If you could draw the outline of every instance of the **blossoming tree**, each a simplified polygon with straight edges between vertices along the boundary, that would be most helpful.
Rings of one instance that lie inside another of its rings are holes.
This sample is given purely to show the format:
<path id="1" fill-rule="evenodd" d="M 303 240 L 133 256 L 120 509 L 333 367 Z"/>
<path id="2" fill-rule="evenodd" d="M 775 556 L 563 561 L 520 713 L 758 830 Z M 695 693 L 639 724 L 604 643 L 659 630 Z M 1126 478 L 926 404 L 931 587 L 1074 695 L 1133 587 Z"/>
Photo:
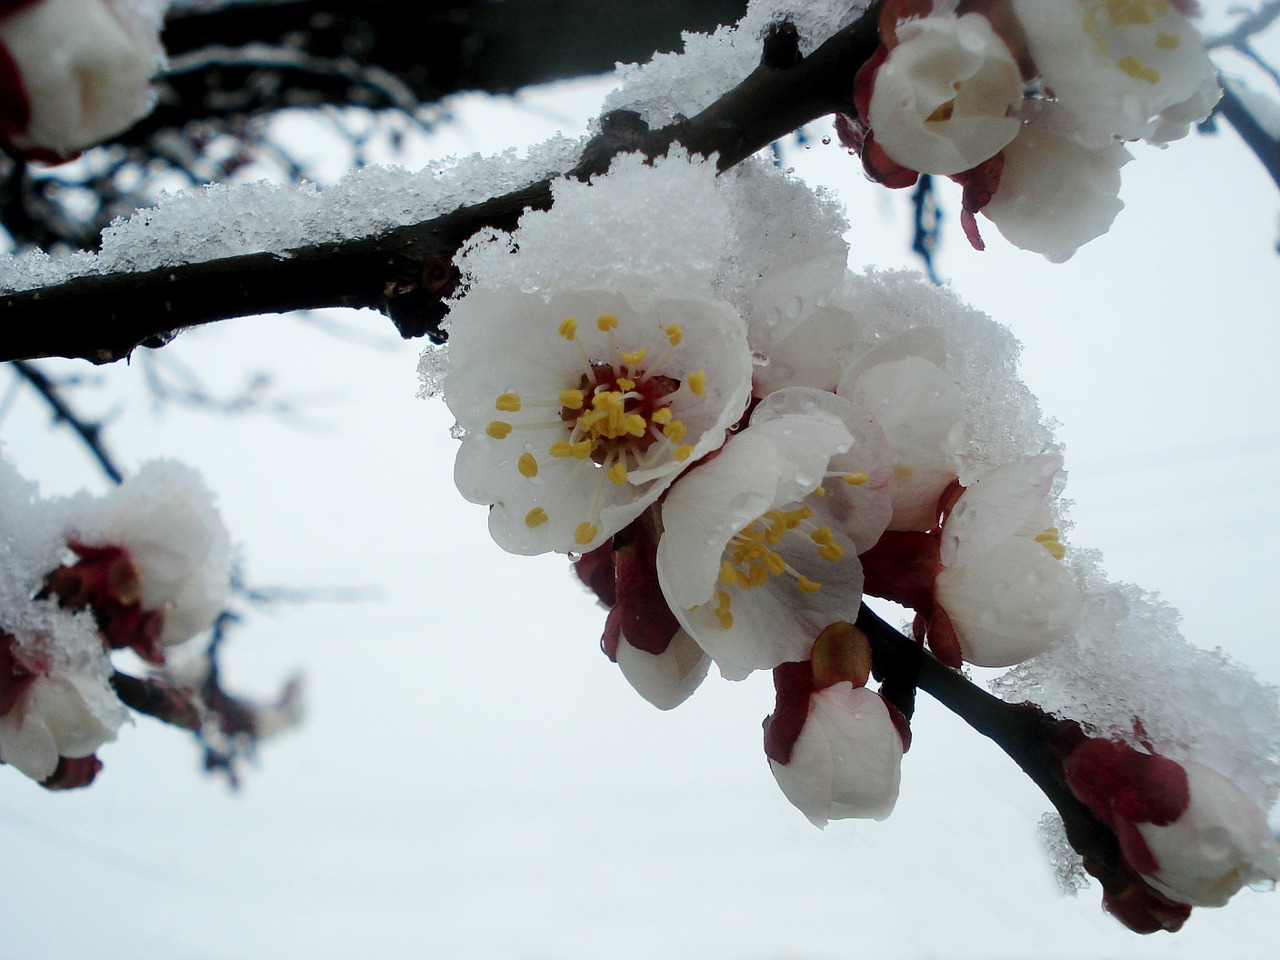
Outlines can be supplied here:
<path id="1" fill-rule="evenodd" d="M 328 306 L 377 307 L 406 335 L 432 338 L 419 366 L 421 395 L 442 398 L 457 421 L 455 480 L 462 497 L 485 507 L 496 546 L 516 555 L 559 553 L 604 609 L 601 648 L 639 695 L 665 711 L 685 703 L 714 667 L 728 681 L 771 671 L 777 701 L 764 723 L 763 751 L 782 794 L 813 823 L 891 815 L 912 737 L 917 692 L 929 694 L 1010 756 L 1053 805 L 1063 871 L 1097 878 L 1106 910 L 1135 932 L 1178 931 L 1195 907 L 1222 907 L 1242 887 L 1280 880 L 1280 850 L 1265 820 L 1280 785 L 1280 711 L 1274 691 L 1223 657 L 1190 646 L 1139 590 L 1107 580 L 1095 556 L 1065 540 L 1064 452 L 1018 374 L 1011 333 L 917 275 L 850 269 L 843 212 L 756 153 L 808 122 L 833 115 L 837 136 L 873 181 L 893 189 L 944 176 L 960 184 L 963 233 L 980 250 L 985 220 L 1027 255 L 1065 261 L 1121 217 L 1120 174 L 1134 143 L 1170 144 L 1210 116 L 1222 93 L 1189 4 L 1162 0 L 901 0 L 752 4 L 738 25 L 685 39 L 685 50 L 624 71 L 590 139 L 550 141 L 523 158 L 475 159 L 418 175 L 369 168 L 324 191 L 252 184 L 176 196 L 107 228 L 96 252 L 13 257 L 5 266 L 5 360 L 63 356 L 107 364 L 168 340 L 178 330 L 248 313 Z M 131 709 L 188 729 L 262 737 L 292 719 L 292 702 L 255 708 L 168 669 L 172 648 L 216 627 L 232 580 L 228 539 L 204 482 L 176 462 L 147 464 L 104 497 L 45 498 L 5 462 L 0 640 L 0 760 L 50 789 L 87 786 L 101 770 L 99 755 Z M 45 0 L 2 11 L 9 97 L 22 106 L 4 135 L 10 151 L 50 162 L 121 132 L 145 113 L 161 5 Z M 965 676 L 969 667 L 1005 668 L 988 693 Z M 140 677 L 122 671 L 116 651 L 129 649 L 152 668 Z M 97 24 L 110 42 L 82 44 L 76 23 Z M 1149 683 L 1152 662 L 1185 665 Z M 1247 714 L 1248 738 L 1221 719 Z"/>

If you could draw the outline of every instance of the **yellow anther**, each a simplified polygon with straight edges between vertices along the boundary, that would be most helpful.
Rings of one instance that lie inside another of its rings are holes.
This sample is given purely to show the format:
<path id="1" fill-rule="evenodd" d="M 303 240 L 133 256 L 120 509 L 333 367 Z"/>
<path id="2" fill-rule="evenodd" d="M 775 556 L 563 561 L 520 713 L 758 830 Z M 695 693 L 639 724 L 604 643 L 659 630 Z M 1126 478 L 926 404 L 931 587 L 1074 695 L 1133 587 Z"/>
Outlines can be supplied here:
<path id="1" fill-rule="evenodd" d="M 1042 542 L 1042 544 L 1054 559 L 1061 560 L 1065 557 L 1066 547 L 1062 543 L 1055 541 L 1050 542 Z"/>
<path id="2" fill-rule="evenodd" d="M 674 453 L 674 459 L 678 462 L 682 462 L 688 459 L 692 454 L 694 447 L 690 445 L 682 445 L 677 447 Z"/>
<path id="3" fill-rule="evenodd" d="M 1159 83 L 1161 76 L 1159 71 L 1133 56 L 1128 56 L 1117 61 L 1116 66 L 1123 72 L 1133 78 L 1147 82 L 1153 85 Z"/>
<path id="4" fill-rule="evenodd" d="M 1124 26 L 1147 25 L 1154 23 L 1157 15 L 1166 13 L 1169 5 L 1168 0 L 1102 0 L 1113 26 Z"/>
<path id="5" fill-rule="evenodd" d="M 664 425 L 662 430 L 662 434 L 673 442 L 678 444 L 684 437 L 686 433 L 686 428 L 682 421 L 677 419 L 673 419 Z"/>
<path id="6" fill-rule="evenodd" d="M 820 590 L 821 584 L 811 580 L 803 575 L 798 575 L 797 585 L 800 591 L 807 594 L 815 593 Z"/>
<path id="7" fill-rule="evenodd" d="M 813 495 L 818 497 L 822 497 L 826 495 L 826 491 L 824 487 L 820 485 L 813 490 Z"/>
<path id="8" fill-rule="evenodd" d="M 646 355 L 645 349 L 641 348 L 636 350 L 621 353 L 621 359 L 623 363 L 629 366 L 635 366 L 643 363 Z"/>
<path id="9" fill-rule="evenodd" d="M 616 485 L 620 486 L 626 483 L 628 474 L 624 464 L 618 460 L 609 470 L 607 475 L 609 480 Z"/>
<path id="10" fill-rule="evenodd" d="M 627 432 L 636 437 L 643 437 L 647 433 L 648 423 L 642 415 L 638 414 L 631 414 L 626 417 Z"/>
<path id="11" fill-rule="evenodd" d="M 671 422 L 673 415 L 670 407 L 663 407 L 653 412 L 650 418 L 653 423 L 660 425 L 665 425 Z"/>
<path id="12" fill-rule="evenodd" d="M 738 573 L 731 561 L 727 560 L 722 560 L 720 570 L 720 583 L 729 586 L 733 586 L 737 584 L 737 579 Z"/>
<path id="13" fill-rule="evenodd" d="M 700 369 L 689 374 L 686 381 L 692 393 L 697 396 L 704 396 L 706 388 L 706 375 L 704 371 Z"/>
<path id="14" fill-rule="evenodd" d="M 636 385 L 635 381 L 624 377 L 618 377 L 616 381 L 617 386 L 623 391 L 631 391 L 635 389 Z"/>
<path id="15" fill-rule="evenodd" d="M 863 471 L 856 471 L 841 476 L 844 483 L 851 485 L 862 485 L 868 483 L 871 478 L 869 474 Z"/>
<path id="16" fill-rule="evenodd" d="M 585 459 L 592 453 L 592 444 L 590 440 L 584 440 L 573 444 L 562 440 L 552 444 L 548 451 L 551 456 L 559 458 L 570 458 Z"/>
<path id="17" fill-rule="evenodd" d="M 834 534 L 829 526 L 823 526 L 810 533 L 810 539 L 815 543 L 821 546 L 829 545 L 834 543 Z"/>
<path id="18" fill-rule="evenodd" d="M 781 576 L 786 570 L 786 564 L 780 555 L 773 551 L 766 551 L 763 556 L 762 561 L 767 572 L 775 576 Z"/>
<path id="19" fill-rule="evenodd" d="M 535 457 L 530 452 L 523 452 L 520 457 L 517 464 L 519 472 L 526 478 L 532 478 L 537 476 L 538 472 L 538 465 Z"/>
<path id="20" fill-rule="evenodd" d="M 760 563 L 755 563 L 750 568 L 748 582 L 748 587 L 758 587 L 763 585 L 768 582 L 769 575 L 768 571 L 764 565 Z"/>
<path id="21" fill-rule="evenodd" d="M 715 615 L 722 628 L 727 630 L 732 628 L 734 620 L 730 608 L 731 602 L 729 594 L 723 591 L 716 591 L 717 605 Z"/>
<path id="22" fill-rule="evenodd" d="M 521 397 L 515 393 L 508 392 L 499 395 L 495 403 L 495 408 L 500 411 L 507 412 L 518 412 L 521 408 Z"/>
<path id="23" fill-rule="evenodd" d="M 669 343 L 673 346 L 678 346 L 683 339 L 684 333 L 680 325 L 674 323 L 667 326 L 665 330 Z"/>
<path id="24" fill-rule="evenodd" d="M 836 543 L 829 543 L 820 545 L 818 552 L 821 557 L 830 562 L 834 562 L 838 561 L 843 557 L 844 553 L 843 549 Z"/>
<path id="25" fill-rule="evenodd" d="M 548 516 L 544 509 L 540 507 L 535 507 L 527 513 L 524 519 L 525 525 L 530 528 L 535 528 L 547 522 Z"/>
<path id="26" fill-rule="evenodd" d="M 933 123 L 949 121 L 953 115 L 955 107 L 955 99 L 946 102 L 940 105 L 925 119 L 925 123 Z"/>
<path id="27" fill-rule="evenodd" d="M 486 434 L 495 439 L 501 440 L 506 438 L 511 432 L 513 428 L 511 424 L 503 421 L 492 421 L 486 428 Z"/>
<path id="28" fill-rule="evenodd" d="M 593 524 L 587 521 L 584 521 L 576 527 L 574 537 L 576 545 L 585 545 L 594 540 L 598 533 L 598 528 Z"/>
<path id="29" fill-rule="evenodd" d="M 1055 542 L 1059 540 L 1060 536 L 1060 531 L 1055 527 L 1050 527 L 1035 536 L 1035 540 L 1042 543 L 1047 542 Z"/>
<path id="30" fill-rule="evenodd" d="M 1170 50 L 1177 49 L 1181 42 L 1179 37 L 1164 31 L 1158 33 L 1155 43 L 1155 46 L 1160 49 Z"/>
<path id="31" fill-rule="evenodd" d="M 558 329 L 559 335 L 565 339 L 571 341 L 575 339 L 577 328 L 577 321 L 574 317 L 570 316 L 562 320 Z"/>
<path id="32" fill-rule="evenodd" d="M 574 389 L 575 390 L 564 390 L 559 392 L 558 399 L 561 406 L 566 409 L 577 410 L 583 407 L 585 400 L 583 391 Z"/>
<path id="33" fill-rule="evenodd" d="M 616 316 L 609 314 L 600 314 L 597 319 L 597 326 L 600 331 L 608 331 L 616 328 L 619 322 Z"/>

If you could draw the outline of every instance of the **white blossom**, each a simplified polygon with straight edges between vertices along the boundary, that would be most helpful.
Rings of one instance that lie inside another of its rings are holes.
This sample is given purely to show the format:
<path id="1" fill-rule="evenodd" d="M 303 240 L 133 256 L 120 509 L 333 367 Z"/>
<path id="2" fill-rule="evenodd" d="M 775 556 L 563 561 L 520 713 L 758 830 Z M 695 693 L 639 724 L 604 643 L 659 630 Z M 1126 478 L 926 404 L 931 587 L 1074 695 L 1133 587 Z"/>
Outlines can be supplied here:
<path id="1" fill-rule="evenodd" d="M 895 29 L 899 41 L 876 72 L 867 117 L 877 143 L 897 164 L 925 173 L 949 175 L 966 171 L 995 155 L 1017 135 L 1020 123 L 1014 114 L 1023 98 L 1021 75 L 1009 48 L 983 15 L 971 13 L 960 16 L 942 14 L 904 21 Z"/>
<path id="2" fill-rule="evenodd" d="M 629 684 L 647 701 L 661 710 L 670 710 L 687 700 L 706 677 L 711 660 L 685 630 L 681 629 L 676 631 L 665 651 L 656 655 L 636 648 L 627 642 L 625 634 L 620 636 L 616 653 L 618 666 Z"/>
<path id="3" fill-rule="evenodd" d="M 1171 0 L 1013 0 L 1013 9 L 1025 33 L 1031 55 L 1049 92 L 1088 126 L 1122 138 L 1166 142 L 1186 136 L 1190 125 L 1207 117 L 1220 96 L 1215 71 L 1196 29 Z"/>
<path id="4" fill-rule="evenodd" d="M 1046 454 L 1000 467 L 965 490 L 943 525 L 940 556 L 943 569 L 936 579 L 936 599 L 951 621 L 965 661 L 981 666 L 996 667 L 1014 665 L 1037 654 L 1075 629 L 1082 611 L 1081 591 L 1070 571 L 1061 562 L 1064 551 L 1056 529 L 1050 526 L 1045 502 L 1063 462 L 1058 454 Z"/>
<path id="5" fill-rule="evenodd" d="M 770 758 L 770 767 L 783 793 L 815 826 L 824 827 L 829 820 L 849 818 L 887 819 L 896 803 L 900 783 L 903 740 L 881 696 L 871 691 L 844 681 L 810 694 L 809 712 L 786 765 Z"/>
<path id="6" fill-rule="evenodd" d="M 21 149 L 40 148 L 57 151 L 75 151 L 100 142 L 124 130 L 149 111 L 155 98 L 149 82 L 161 56 L 157 37 L 159 25 L 128 11 L 117 11 L 111 0 L 39 0 L 0 18 L 0 43 L 13 61 L 28 114 L 26 121 L 9 139 Z"/>
<path id="7" fill-rule="evenodd" d="M 719 454 L 685 476 L 670 491 L 662 507 L 663 530 L 657 553 L 658 578 L 673 614 L 729 679 L 740 679 L 753 671 L 807 658 L 815 637 L 827 625 L 848 615 L 860 602 L 863 579 L 857 553 L 880 535 L 880 528 L 842 530 L 822 503 L 829 490 L 841 484 L 872 487 L 866 506 L 882 525 L 887 516 L 883 446 L 875 443 L 864 411 L 832 394 L 797 388 L 769 396 L 757 409 L 748 428 L 734 436 Z M 850 534 L 863 538 L 861 547 Z"/>
<path id="8" fill-rule="evenodd" d="M 78 676 L 54 675 L 38 676 L 23 693 L 9 712 L 0 717 L 0 761 L 11 765 L 36 782 L 43 781 L 55 772 L 60 756 L 75 759 L 90 756 L 103 744 L 115 739 L 116 731 L 124 719 L 124 710 L 105 683 Z"/>
<path id="9" fill-rule="evenodd" d="M 455 464 L 455 482 L 468 501 L 493 505 L 488 524 L 497 544 L 516 554 L 591 550 L 637 517 L 687 467 L 723 444 L 726 430 L 742 415 L 750 390 L 751 360 L 742 319 L 725 303 L 706 299 L 670 299 L 638 309 L 622 294 L 600 290 L 573 290 L 547 299 L 513 290 L 475 289 L 451 310 L 450 372 L 443 385 L 446 402 L 466 433 Z"/>
<path id="10" fill-rule="evenodd" d="M 981 211 L 1013 245 L 1042 254 L 1055 263 L 1069 259 L 1081 245 L 1108 231 L 1123 202 L 1117 198 L 1121 183 L 1120 168 L 1132 158 L 1124 146 L 1110 137 L 1095 138 L 1092 144 L 1072 135 L 1073 117 L 1056 103 L 1039 102 L 1041 107 L 1006 149 L 998 189 Z"/>

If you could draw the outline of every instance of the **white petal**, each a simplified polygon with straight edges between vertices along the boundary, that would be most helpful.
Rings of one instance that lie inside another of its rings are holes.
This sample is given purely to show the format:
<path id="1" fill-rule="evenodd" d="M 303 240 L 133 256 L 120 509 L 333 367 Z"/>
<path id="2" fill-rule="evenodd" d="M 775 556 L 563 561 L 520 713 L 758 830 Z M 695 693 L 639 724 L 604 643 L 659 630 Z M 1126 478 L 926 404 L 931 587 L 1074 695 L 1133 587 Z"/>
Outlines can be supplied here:
<path id="1" fill-rule="evenodd" d="M 968 487 L 955 504 L 943 529 L 940 554 L 944 566 L 953 567 L 974 561 L 1023 528 L 1032 517 L 1041 513 L 1064 462 L 1059 454 L 1043 454 L 1000 467 Z"/>
<path id="2" fill-rule="evenodd" d="M 29 693 L 31 709 L 39 713 L 52 737 L 58 754 L 70 758 L 81 758 L 93 754 L 101 745 L 115 739 L 119 719 L 113 726 L 108 719 L 123 712 L 111 694 L 89 679 L 51 676 L 37 680 Z"/>
<path id="3" fill-rule="evenodd" d="M 855 688 L 847 681 L 812 694 L 809 715 L 795 744 L 788 765 L 770 759 L 770 767 L 783 793 L 815 826 L 824 827 L 829 820 L 849 818 L 886 819 L 893 810 L 899 790 L 903 749 L 901 738 L 881 697 L 865 688 Z"/>
<path id="4" fill-rule="evenodd" d="M 624 636 L 620 637 L 617 652 L 617 663 L 624 677 L 643 698 L 661 710 L 670 710 L 684 702 L 699 686 L 707 674 L 711 660 L 684 630 L 678 630 L 663 654 L 654 655 L 631 646 Z"/>
<path id="5" fill-rule="evenodd" d="M 1164 827 L 1142 822 L 1136 826 L 1159 866 L 1157 873 L 1146 877 L 1153 887 L 1177 902 L 1198 906 L 1221 907 L 1245 884 L 1280 881 L 1280 848 L 1270 830 L 1264 813 L 1239 787 L 1214 771 L 1198 763 L 1184 762 L 1189 787 L 1189 807 L 1177 821 Z"/>
<path id="6" fill-rule="evenodd" d="M 1034 656 L 1073 631 L 1078 623 L 1083 605 L 1079 589 L 1069 570 L 1040 544 L 1022 537 L 1011 537 L 972 563 L 942 570 L 936 581 L 936 598 L 952 622 L 966 662 L 991 668 L 1013 665 Z"/>
<path id="7" fill-rule="evenodd" d="M 876 141 L 892 159 L 906 167 L 926 173 L 950 175 L 966 171 L 998 153 L 1018 133 L 1019 121 L 1012 116 L 1022 99 L 1022 83 L 1018 67 L 1006 44 L 996 35 L 986 17 L 976 14 L 930 16 L 898 25 L 899 41 L 876 73 L 868 113 Z"/>
<path id="8" fill-rule="evenodd" d="M 0 760 L 14 767 L 33 780 L 40 782 L 48 778 L 56 769 L 58 762 L 58 752 L 52 733 L 39 712 L 24 702 L 19 702 L 11 711 L 0 718 Z"/>

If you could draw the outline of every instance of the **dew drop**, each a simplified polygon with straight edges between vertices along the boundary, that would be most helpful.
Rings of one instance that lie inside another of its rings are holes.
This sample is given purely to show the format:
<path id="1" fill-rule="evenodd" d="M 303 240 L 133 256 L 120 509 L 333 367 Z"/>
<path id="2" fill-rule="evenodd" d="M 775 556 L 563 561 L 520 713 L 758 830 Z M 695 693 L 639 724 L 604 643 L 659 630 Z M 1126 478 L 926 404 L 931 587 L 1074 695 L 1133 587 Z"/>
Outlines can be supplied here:
<path id="1" fill-rule="evenodd" d="M 824 145 L 830 145 L 832 139 L 828 136 L 821 137 L 821 143 Z"/>
<path id="2" fill-rule="evenodd" d="M 571 563 L 576 563 L 582 559 L 582 554 L 577 551 L 569 551 L 566 556 Z"/>
<path id="3" fill-rule="evenodd" d="M 768 366 L 770 362 L 770 358 L 762 352 L 756 351 L 753 352 L 751 357 L 753 366 L 762 367 Z"/>

